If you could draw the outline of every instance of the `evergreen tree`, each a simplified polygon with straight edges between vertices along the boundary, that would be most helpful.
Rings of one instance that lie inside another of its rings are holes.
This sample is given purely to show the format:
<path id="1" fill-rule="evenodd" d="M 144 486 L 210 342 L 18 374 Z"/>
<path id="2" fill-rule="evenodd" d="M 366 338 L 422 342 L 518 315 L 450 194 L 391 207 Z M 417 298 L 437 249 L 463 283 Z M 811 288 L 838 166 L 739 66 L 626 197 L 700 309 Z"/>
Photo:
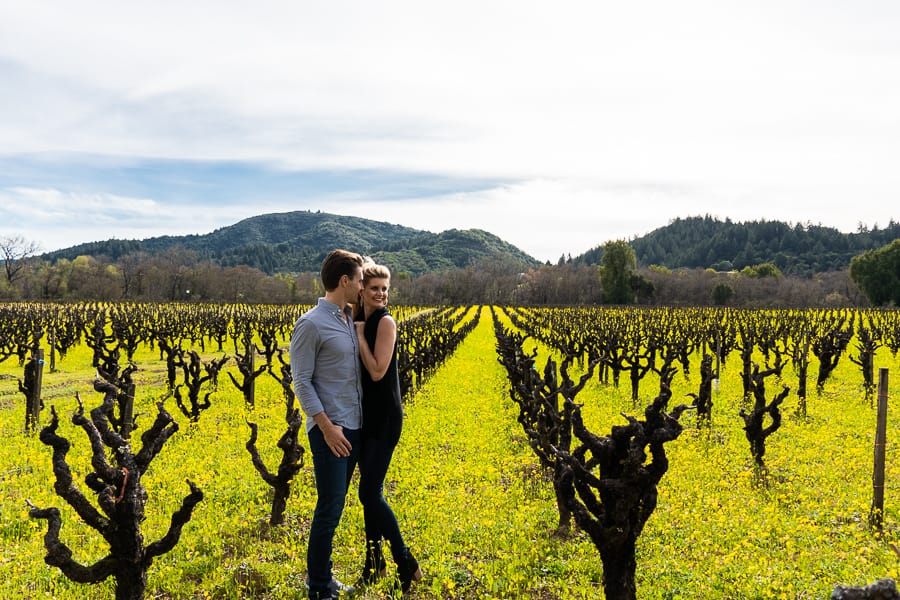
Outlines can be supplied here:
<path id="1" fill-rule="evenodd" d="M 850 266 L 850 276 L 873 305 L 882 305 L 890 303 L 900 306 L 900 239 L 896 239 L 889 244 L 876 250 L 871 250 L 852 258 Z"/>
<path id="2" fill-rule="evenodd" d="M 712 291 L 712 300 L 716 306 L 725 306 L 734 295 L 734 290 L 728 283 L 720 282 L 715 285 Z"/>
<path id="3" fill-rule="evenodd" d="M 614 240 L 604 244 L 601 262 L 601 283 L 603 291 L 603 299 L 605 303 L 614 304 L 627 304 L 634 302 L 634 292 L 632 288 L 632 275 L 636 269 L 637 261 L 635 252 L 625 240 Z"/>

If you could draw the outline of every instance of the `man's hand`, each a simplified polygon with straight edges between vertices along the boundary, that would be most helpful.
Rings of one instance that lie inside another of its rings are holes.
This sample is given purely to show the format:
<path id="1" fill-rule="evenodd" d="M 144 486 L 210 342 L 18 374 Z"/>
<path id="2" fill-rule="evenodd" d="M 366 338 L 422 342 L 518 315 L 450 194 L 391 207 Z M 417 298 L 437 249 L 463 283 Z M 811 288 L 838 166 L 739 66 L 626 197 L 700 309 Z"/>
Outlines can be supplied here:
<path id="1" fill-rule="evenodd" d="M 352 446 L 343 433 L 343 427 L 338 425 L 331 424 L 322 430 L 326 443 L 336 457 L 349 457 Z"/>
<path id="2" fill-rule="evenodd" d="M 339 425 L 335 425 L 323 411 L 312 416 L 312 420 L 315 421 L 325 440 L 325 442 L 331 450 L 331 453 L 339 458 L 350 456 L 350 451 L 354 447 L 350 445 L 350 441 L 344 435 L 344 428 Z"/>

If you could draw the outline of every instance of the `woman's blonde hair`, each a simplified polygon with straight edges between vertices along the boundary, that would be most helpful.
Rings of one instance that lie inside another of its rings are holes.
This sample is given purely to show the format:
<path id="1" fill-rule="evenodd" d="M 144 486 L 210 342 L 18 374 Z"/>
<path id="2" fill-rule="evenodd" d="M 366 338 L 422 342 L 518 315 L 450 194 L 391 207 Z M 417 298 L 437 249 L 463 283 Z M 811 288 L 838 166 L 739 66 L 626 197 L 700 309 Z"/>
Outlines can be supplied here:
<path id="1" fill-rule="evenodd" d="M 375 263 L 370 257 L 364 257 L 363 267 L 363 285 L 365 286 L 371 279 L 380 278 L 390 280 L 390 270 L 386 266 Z M 354 318 L 356 320 L 365 320 L 364 312 L 361 300 L 357 305 Z"/>
<path id="2" fill-rule="evenodd" d="M 391 275 L 388 267 L 376 263 L 370 259 L 367 258 L 363 264 L 363 280 L 364 284 L 370 280 L 376 278 L 381 278 L 390 280 Z"/>

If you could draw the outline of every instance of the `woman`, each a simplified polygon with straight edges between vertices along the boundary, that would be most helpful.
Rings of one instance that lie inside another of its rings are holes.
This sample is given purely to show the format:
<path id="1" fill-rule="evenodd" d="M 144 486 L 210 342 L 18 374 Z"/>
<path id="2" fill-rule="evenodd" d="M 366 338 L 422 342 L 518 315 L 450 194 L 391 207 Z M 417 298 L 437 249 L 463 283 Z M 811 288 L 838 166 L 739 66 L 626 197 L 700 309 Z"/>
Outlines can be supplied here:
<path id="1" fill-rule="evenodd" d="M 364 583 L 371 583 L 386 574 L 386 564 L 382 551 L 382 538 L 389 542 L 403 592 L 408 591 L 413 580 L 420 580 L 423 575 L 416 560 L 405 545 L 396 517 L 383 496 L 383 483 L 395 448 L 401 435 L 403 419 L 397 365 L 397 325 L 387 309 L 390 280 L 390 272 L 387 267 L 368 262 L 363 266 L 363 287 L 356 316 L 356 328 L 359 339 L 361 361 L 364 367 L 362 374 L 363 396 L 363 425 L 359 466 L 360 472 L 359 497 L 364 509 L 367 553 L 362 578 Z"/>

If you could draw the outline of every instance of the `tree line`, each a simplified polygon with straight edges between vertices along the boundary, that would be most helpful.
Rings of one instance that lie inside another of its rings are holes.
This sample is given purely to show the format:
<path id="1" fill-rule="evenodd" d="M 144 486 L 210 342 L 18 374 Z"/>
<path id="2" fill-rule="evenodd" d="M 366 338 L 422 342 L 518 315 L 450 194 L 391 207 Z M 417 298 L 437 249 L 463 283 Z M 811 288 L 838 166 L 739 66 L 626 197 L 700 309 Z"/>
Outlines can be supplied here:
<path id="1" fill-rule="evenodd" d="M 740 270 L 756 264 L 770 262 L 785 274 L 811 278 L 819 273 L 847 269 L 853 257 L 869 250 L 877 249 L 900 237 L 900 224 L 891 219 L 885 227 L 859 225 L 857 232 L 846 234 L 833 228 L 809 223 L 793 225 L 779 221 L 755 221 L 736 223 L 728 219 L 722 221 L 707 215 L 703 217 L 677 218 L 669 224 L 646 235 L 629 241 L 641 265 L 658 265 L 670 268 L 710 268 L 721 271 Z M 598 264 L 604 248 L 599 246 L 572 260 L 582 264 Z"/>
<path id="2" fill-rule="evenodd" d="M 494 254 L 474 261 L 468 266 L 414 276 L 402 271 L 394 271 L 392 300 L 399 304 L 432 305 L 511 304 L 542 306 L 617 304 L 637 304 L 655 306 L 727 306 L 747 308 L 857 306 L 897 304 L 900 275 L 893 263 L 896 251 L 872 250 L 861 255 L 854 268 L 818 273 L 810 277 L 786 274 L 770 261 L 727 271 L 704 268 L 669 268 L 661 265 L 641 266 L 630 243 L 620 240 L 606 243 L 596 265 L 574 260 L 526 268 L 509 256 Z M 114 259 L 86 255 L 52 262 L 31 256 L 25 241 L 6 238 L 0 242 L 5 268 L 0 279 L 0 300 L 183 302 L 300 304 L 314 303 L 323 292 L 316 272 L 268 275 L 250 266 L 224 266 L 198 256 L 194 251 L 176 247 L 157 254 L 136 253 Z"/>

